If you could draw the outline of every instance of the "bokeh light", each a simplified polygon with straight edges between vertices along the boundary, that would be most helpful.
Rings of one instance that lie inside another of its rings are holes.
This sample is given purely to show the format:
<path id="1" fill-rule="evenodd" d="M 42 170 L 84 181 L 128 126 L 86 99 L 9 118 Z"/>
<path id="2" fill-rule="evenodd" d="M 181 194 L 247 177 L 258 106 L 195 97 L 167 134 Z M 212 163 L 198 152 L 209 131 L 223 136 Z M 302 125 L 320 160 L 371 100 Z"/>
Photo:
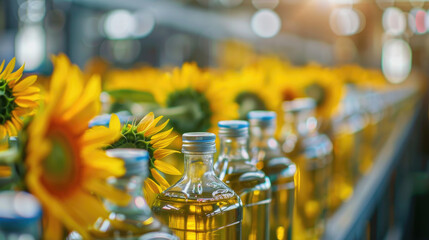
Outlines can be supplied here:
<path id="1" fill-rule="evenodd" d="M 363 29 L 365 22 L 363 14 L 357 10 L 349 7 L 342 7 L 340 8 L 336 8 L 331 12 L 330 17 L 330 26 L 333 32 L 338 35 L 343 36 L 349 36 L 355 34 L 359 32 Z"/>
<path id="2" fill-rule="evenodd" d="M 406 18 L 403 12 L 399 9 L 395 7 L 389 7 L 384 11 L 382 21 L 383 27 L 387 34 L 391 35 L 396 36 L 403 34 L 406 29 Z"/>
<path id="3" fill-rule="evenodd" d="M 104 23 L 104 32 L 108 38 L 113 39 L 124 39 L 130 37 L 133 33 L 136 28 L 136 22 L 134 17 L 129 11 L 125 10 L 115 10 L 110 12 L 109 12 L 105 18 Z"/>
<path id="4" fill-rule="evenodd" d="M 414 34 L 422 34 L 426 32 L 426 13 L 423 9 L 417 8 L 415 8 L 411 10 L 408 15 L 408 23 L 411 30 Z"/>
<path id="5" fill-rule="evenodd" d="M 254 33 L 260 37 L 266 38 L 270 38 L 276 35 L 277 35 L 281 28 L 281 20 L 279 16 L 273 11 L 268 9 L 261 9 L 263 10 L 259 10 L 252 16 L 251 23 L 251 27 Z"/>
<path id="6" fill-rule="evenodd" d="M 136 12 L 133 16 L 135 20 L 135 28 L 132 33 L 133 36 L 138 38 L 142 38 L 148 36 L 153 30 L 155 26 L 156 21 L 154 15 L 149 11 L 145 10 L 141 10 Z"/>
<path id="7" fill-rule="evenodd" d="M 45 58 L 46 50 L 46 38 L 44 29 L 39 25 L 28 25 L 21 28 L 18 32 L 15 39 L 15 46 L 16 58 L 20 66 L 25 63 L 25 70 L 30 71 L 37 69 L 43 62 Z"/>
<path id="8" fill-rule="evenodd" d="M 385 42 L 383 46 L 382 53 L 382 69 L 383 73 L 389 82 L 396 84 L 403 82 L 408 76 L 411 70 L 412 62 L 412 56 L 411 49 L 408 43 L 401 39 L 390 39 Z"/>

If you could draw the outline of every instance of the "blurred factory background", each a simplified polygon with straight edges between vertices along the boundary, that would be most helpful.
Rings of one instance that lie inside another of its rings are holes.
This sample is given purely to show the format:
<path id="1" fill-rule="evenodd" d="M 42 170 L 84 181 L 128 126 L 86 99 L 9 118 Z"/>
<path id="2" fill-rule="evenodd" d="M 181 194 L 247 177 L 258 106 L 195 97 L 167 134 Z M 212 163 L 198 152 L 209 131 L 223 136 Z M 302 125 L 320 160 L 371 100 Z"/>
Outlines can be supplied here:
<path id="1" fill-rule="evenodd" d="M 136 62 L 145 62 L 154 66 L 179 65 L 186 61 L 195 61 L 202 66 L 217 66 L 221 64 L 237 64 L 238 60 L 224 59 L 232 56 L 243 61 L 248 61 L 250 53 L 254 52 L 279 55 L 288 59 L 295 64 L 302 64 L 313 61 L 328 65 L 356 63 L 366 67 L 382 67 L 385 75 L 393 82 L 399 82 L 406 78 L 412 66 L 428 69 L 428 48 L 429 40 L 426 33 L 429 27 L 428 3 L 424 1 L 392 0 L 196 0 L 179 1 L 163 0 L 121 0 L 1 0 L 0 5 L 0 55 L 8 60 L 16 55 L 19 63 L 26 62 L 26 71 L 49 72 L 49 54 L 64 52 L 76 63 L 83 67 L 89 59 L 98 56 L 117 66 L 129 67 Z M 224 55 L 226 51 L 236 53 Z"/>

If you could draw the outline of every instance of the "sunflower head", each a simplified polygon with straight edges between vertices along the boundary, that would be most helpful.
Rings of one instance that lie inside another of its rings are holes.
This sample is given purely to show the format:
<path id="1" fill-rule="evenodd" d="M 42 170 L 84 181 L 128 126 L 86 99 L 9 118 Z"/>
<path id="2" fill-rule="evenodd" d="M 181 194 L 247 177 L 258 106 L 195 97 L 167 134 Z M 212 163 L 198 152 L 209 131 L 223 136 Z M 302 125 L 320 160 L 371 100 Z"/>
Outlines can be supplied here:
<path id="1" fill-rule="evenodd" d="M 6 138 L 6 135 L 13 136 L 17 136 L 18 131 L 22 128 L 22 117 L 33 114 L 35 109 L 38 105 L 37 101 L 39 100 L 39 88 L 32 86 L 35 82 L 37 78 L 35 75 L 22 79 L 21 79 L 24 69 L 24 65 L 15 72 L 12 72 L 15 66 L 15 57 L 8 64 L 4 70 L 3 70 L 5 62 L 4 59 L 0 67 L 0 139 Z"/>
<path id="2" fill-rule="evenodd" d="M 102 148 L 117 140 L 120 135 L 117 131 L 101 126 L 88 129 L 88 124 L 91 119 L 98 114 L 100 107 L 99 97 L 101 89 L 100 80 L 97 76 L 92 77 L 86 81 L 78 67 L 71 64 L 64 54 L 53 58 L 54 62 L 54 69 L 51 79 L 50 90 L 47 94 L 46 105 L 42 107 L 28 127 L 28 138 L 25 155 L 26 174 L 25 178 L 29 191 L 38 198 L 43 207 L 45 228 L 44 239 L 61 239 L 62 226 L 66 226 L 70 230 L 77 230 L 85 239 L 89 238 L 88 227 L 94 223 L 99 217 L 106 217 L 108 213 L 101 201 L 100 197 L 121 205 L 128 204 L 129 196 L 107 184 L 106 179 L 111 176 L 120 177 L 125 171 L 122 160 L 108 157 Z"/>
<path id="3" fill-rule="evenodd" d="M 153 88 L 151 91 L 154 95 L 157 102 L 162 106 L 165 113 L 171 120 L 171 125 L 180 133 L 191 131 L 215 131 L 217 126 L 218 121 L 226 119 L 235 119 L 237 116 L 237 104 L 232 101 L 228 98 L 224 97 L 223 90 L 215 84 L 219 80 L 216 75 L 210 72 L 199 69 L 197 65 L 193 63 L 186 63 L 180 68 L 176 68 L 170 73 L 163 75 L 167 78 L 160 78 L 157 84 L 152 84 Z"/>
<path id="4" fill-rule="evenodd" d="M 149 113 L 137 124 L 127 124 L 121 128 L 119 120 L 111 121 L 109 125 L 109 128 L 115 131 L 119 131 L 121 133 L 121 137 L 115 142 L 108 146 L 107 149 L 124 148 L 134 148 L 147 150 L 149 154 L 149 167 L 150 171 L 149 176 L 145 181 L 144 186 L 145 197 L 150 205 L 152 203 L 157 194 L 161 192 L 170 186 L 161 173 L 172 175 L 181 175 L 181 172 L 171 165 L 161 160 L 174 153 L 178 153 L 178 151 L 166 148 L 176 139 L 177 136 L 171 136 L 172 128 L 168 130 L 164 130 L 170 120 L 167 120 L 161 123 L 163 117 L 162 116 L 155 118 L 153 113 Z"/>

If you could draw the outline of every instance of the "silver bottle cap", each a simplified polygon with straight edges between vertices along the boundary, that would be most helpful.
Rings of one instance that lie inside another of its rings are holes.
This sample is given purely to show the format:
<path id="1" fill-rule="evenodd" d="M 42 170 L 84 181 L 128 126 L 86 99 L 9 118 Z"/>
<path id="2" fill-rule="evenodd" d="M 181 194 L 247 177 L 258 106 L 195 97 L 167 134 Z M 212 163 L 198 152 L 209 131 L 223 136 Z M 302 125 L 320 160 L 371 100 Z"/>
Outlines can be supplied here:
<path id="1" fill-rule="evenodd" d="M 248 137 L 249 135 L 249 129 L 248 131 L 249 124 L 247 121 L 239 120 L 228 120 L 224 121 L 220 121 L 218 122 L 219 132 L 219 137 Z"/>
<path id="2" fill-rule="evenodd" d="M 316 106 L 316 102 L 314 99 L 310 98 L 296 98 L 296 99 L 289 101 L 287 101 L 283 102 L 282 107 L 283 111 L 286 112 L 298 112 L 308 110 L 313 110 Z"/>
<path id="3" fill-rule="evenodd" d="M 182 152 L 185 153 L 190 153 L 194 152 L 203 153 L 215 153 L 216 151 L 216 143 L 215 145 L 216 136 L 215 134 L 206 132 L 189 132 L 191 133 L 186 133 L 182 135 Z"/>
<path id="4" fill-rule="evenodd" d="M 276 113 L 272 111 L 252 111 L 248 113 L 248 118 L 251 126 L 255 126 L 266 127 L 275 126 L 276 122 Z"/>
<path id="5" fill-rule="evenodd" d="M 124 176 L 141 175 L 146 177 L 148 174 L 148 165 L 149 155 L 146 150 L 138 149 L 118 148 L 120 149 L 111 149 L 106 151 L 106 154 L 110 157 L 120 158 L 124 161 L 126 172 Z"/>

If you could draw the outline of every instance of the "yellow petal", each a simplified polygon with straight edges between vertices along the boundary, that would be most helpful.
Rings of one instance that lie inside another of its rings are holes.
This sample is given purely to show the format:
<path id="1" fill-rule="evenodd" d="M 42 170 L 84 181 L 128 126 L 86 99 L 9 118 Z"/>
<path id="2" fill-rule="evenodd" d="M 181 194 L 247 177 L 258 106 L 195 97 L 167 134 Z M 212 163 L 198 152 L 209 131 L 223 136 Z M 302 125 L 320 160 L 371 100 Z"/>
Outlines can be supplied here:
<path id="1" fill-rule="evenodd" d="M 149 178 L 147 178 L 144 182 L 145 187 L 149 188 L 152 192 L 158 194 L 162 192 L 162 190 L 160 186 L 151 179 Z"/>
<path id="2" fill-rule="evenodd" d="M 13 94 L 15 97 L 31 95 L 36 94 L 40 92 L 40 89 L 38 87 L 32 86 L 23 91 L 16 93 Z"/>
<path id="3" fill-rule="evenodd" d="M 112 114 L 111 117 L 109 124 L 109 128 L 113 130 L 114 131 L 119 132 L 122 130 L 120 129 L 121 125 L 120 120 L 116 114 Z"/>
<path id="4" fill-rule="evenodd" d="M 146 129 L 146 127 L 150 125 L 153 121 L 154 120 L 154 116 L 153 112 L 151 112 L 145 116 L 139 123 L 137 129 L 138 132 L 141 132 Z"/>
<path id="5" fill-rule="evenodd" d="M 34 84 L 37 79 L 37 77 L 36 75 L 32 75 L 22 80 L 16 84 L 13 88 L 13 92 L 15 93 L 20 92 L 25 90 L 29 87 Z"/>
<path id="6" fill-rule="evenodd" d="M 175 153 L 180 153 L 179 151 L 168 149 L 158 149 L 154 151 L 154 158 L 157 159 L 163 159 L 165 157 Z"/>
<path id="7" fill-rule="evenodd" d="M 170 130 L 164 131 L 162 132 L 152 136 L 151 138 L 151 142 L 154 141 L 153 143 L 155 143 L 157 139 L 158 140 L 166 138 L 171 132 L 172 132 L 173 128 L 168 129 Z"/>
<path id="8" fill-rule="evenodd" d="M 15 99 L 25 100 L 36 101 L 40 99 L 40 96 L 37 94 L 32 94 L 34 95 L 20 96 Z"/>
<path id="9" fill-rule="evenodd" d="M 168 119 L 167 121 L 166 121 L 162 124 L 159 126 L 148 129 L 145 133 L 145 137 L 146 136 L 148 137 L 153 135 L 157 133 L 166 127 L 169 121 Z"/>
<path id="10" fill-rule="evenodd" d="M 112 202 L 121 206 L 125 206 L 128 205 L 132 197 L 125 192 L 117 189 L 105 182 L 101 180 L 97 179 L 92 179 L 94 180 L 88 180 L 84 182 L 85 188 L 91 192 L 93 192 L 98 195 Z"/>
<path id="11" fill-rule="evenodd" d="M 5 60 L 3 60 L 0 66 L 0 74 L 2 72 L 5 62 Z"/>
<path id="12" fill-rule="evenodd" d="M 181 172 L 175 168 L 175 167 L 168 163 L 164 162 L 160 160 L 155 160 L 154 164 L 156 169 L 157 169 L 162 172 L 171 175 L 181 175 Z"/>
<path id="13" fill-rule="evenodd" d="M 12 72 L 15 66 L 15 61 L 16 61 L 14 57 L 8 64 L 3 72 L 3 73 L 0 74 L 0 79 L 6 79 L 8 75 Z"/>
<path id="14" fill-rule="evenodd" d="M 152 168 L 150 170 L 152 175 L 159 184 L 165 188 L 168 188 L 170 185 L 169 184 L 161 174 L 159 174 L 159 173 L 156 169 Z"/>
<path id="15" fill-rule="evenodd" d="M 63 230 L 63 226 L 60 221 L 56 217 L 49 213 L 49 211 L 45 210 L 44 209 L 43 218 L 43 239 L 61 239 L 64 235 Z"/>
<path id="16" fill-rule="evenodd" d="M 25 108 L 36 108 L 38 106 L 37 102 L 33 101 L 34 100 L 18 99 L 19 98 L 15 99 L 15 103 L 19 106 Z"/>
<path id="17" fill-rule="evenodd" d="M 96 126 L 89 129 L 87 129 L 84 133 L 82 137 L 82 144 L 89 147 L 94 148 L 101 148 L 107 146 L 112 143 L 116 141 L 120 136 L 120 131 L 116 131 L 106 127 L 102 126 Z"/>
<path id="18" fill-rule="evenodd" d="M 15 136 L 17 136 L 17 129 L 16 131 L 15 127 L 11 121 L 6 121 L 6 127 L 8 134 L 10 137 Z"/>
<path id="19" fill-rule="evenodd" d="M 25 66 L 25 65 L 24 63 L 16 72 L 10 74 L 6 79 L 7 82 L 9 82 L 13 80 L 15 84 L 21 77 Z"/>
<path id="20" fill-rule="evenodd" d="M 0 178 L 4 178 L 9 177 L 12 175 L 12 171 L 10 166 L 0 166 Z"/>
<path id="21" fill-rule="evenodd" d="M 177 137 L 178 136 L 172 136 L 174 137 L 167 138 L 163 140 L 157 141 L 157 142 L 153 144 L 153 147 L 157 149 L 161 149 L 166 147 L 170 145 Z"/>
<path id="22" fill-rule="evenodd" d="M 7 134 L 6 126 L 0 125 L 0 142 L 1 140 L 1 139 L 5 138 Z"/>

